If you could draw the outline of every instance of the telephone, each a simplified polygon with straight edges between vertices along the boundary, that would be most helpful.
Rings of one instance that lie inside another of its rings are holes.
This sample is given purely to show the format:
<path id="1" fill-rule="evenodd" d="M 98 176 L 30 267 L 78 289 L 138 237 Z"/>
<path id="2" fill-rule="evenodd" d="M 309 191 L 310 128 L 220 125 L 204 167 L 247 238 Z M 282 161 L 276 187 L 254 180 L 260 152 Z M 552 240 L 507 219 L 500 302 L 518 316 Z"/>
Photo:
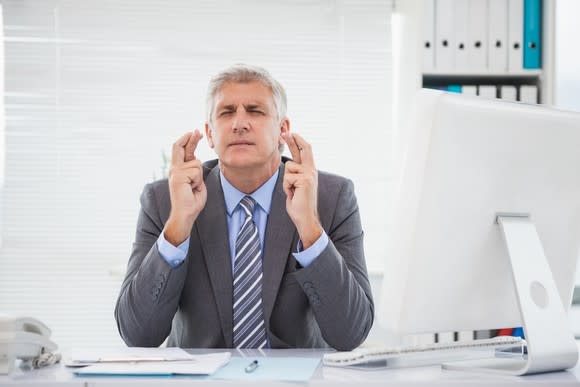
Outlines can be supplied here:
<path id="1" fill-rule="evenodd" d="M 50 353 L 57 349 L 57 345 L 49 340 L 51 333 L 50 329 L 40 321 L 31 317 L 13 316 L 5 314 L 0 314 L 0 374 L 7 374 L 12 371 L 16 359 L 21 359 L 27 361 L 32 361 L 35 368 L 47 364 L 52 364 L 60 359 L 60 355 L 58 355 L 58 359 L 54 359 L 56 355 Z"/>

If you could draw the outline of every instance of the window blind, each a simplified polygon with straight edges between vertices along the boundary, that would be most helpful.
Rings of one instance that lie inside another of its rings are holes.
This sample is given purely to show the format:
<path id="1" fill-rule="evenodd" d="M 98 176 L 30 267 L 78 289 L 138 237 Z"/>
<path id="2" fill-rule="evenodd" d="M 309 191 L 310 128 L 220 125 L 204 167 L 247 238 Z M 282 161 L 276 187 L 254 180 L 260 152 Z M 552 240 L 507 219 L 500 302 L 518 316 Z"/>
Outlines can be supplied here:
<path id="1" fill-rule="evenodd" d="M 390 29 L 391 1 L 367 0 L 268 1 L 256 0 L 167 1 L 107 0 L 3 0 L 5 130 L 2 136 L 4 163 L 1 194 L 0 310 L 21 312 L 43 319 L 53 330 L 54 339 L 61 347 L 110 345 L 121 344 L 112 313 L 123 275 L 114 269 L 126 265 L 134 235 L 141 190 L 146 183 L 163 176 L 164 157 L 170 157 L 171 145 L 183 132 L 204 126 L 206 89 L 210 76 L 232 64 L 242 62 L 266 67 L 287 89 L 292 130 L 303 135 L 313 146 L 317 168 L 346 176 L 354 180 L 363 222 L 367 263 L 371 271 L 382 270 L 388 202 L 392 192 L 391 159 L 391 52 Z M 216 157 L 203 140 L 198 149 L 202 161 Z"/>

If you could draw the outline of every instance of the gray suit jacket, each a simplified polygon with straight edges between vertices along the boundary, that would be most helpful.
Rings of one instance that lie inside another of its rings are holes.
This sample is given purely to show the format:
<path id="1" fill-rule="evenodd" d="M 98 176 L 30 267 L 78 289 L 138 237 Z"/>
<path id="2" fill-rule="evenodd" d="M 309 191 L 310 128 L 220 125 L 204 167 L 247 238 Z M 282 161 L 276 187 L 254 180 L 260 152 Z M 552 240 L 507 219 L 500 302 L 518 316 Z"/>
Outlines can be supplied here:
<path id="1" fill-rule="evenodd" d="M 115 314 L 120 334 L 129 346 L 159 346 L 169 334 L 168 345 L 186 348 L 204 347 L 229 348 L 233 346 L 232 328 L 233 298 L 232 275 L 225 203 L 220 181 L 217 160 L 204 163 L 204 177 L 208 193 L 208 200 L 192 228 L 188 253 L 183 265 L 172 269 L 159 254 L 156 242 L 170 213 L 170 197 L 167 179 L 146 185 L 141 197 L 141 209 L 138 221 L 136 235 L 126 274 L 115 309 Z M 302 268 L 293 257 L 298 241 L 298 234 L 285 209 L 286 196 L 282 187 L 284 167 L 281 163 L 279 176 L 274 190 L 263 248 L 263 304 L 266 330 L 271 348 L 287 348 L 332 347 L 342 350 L 350 350 L 360 345 L 367 335 L 373 323 L 374 307 L 363 253 L 363 233 L 352 181 L 319 171 L 318 209 L 321 222 L 330 240 L 324 251 L 307 268 Z"/>

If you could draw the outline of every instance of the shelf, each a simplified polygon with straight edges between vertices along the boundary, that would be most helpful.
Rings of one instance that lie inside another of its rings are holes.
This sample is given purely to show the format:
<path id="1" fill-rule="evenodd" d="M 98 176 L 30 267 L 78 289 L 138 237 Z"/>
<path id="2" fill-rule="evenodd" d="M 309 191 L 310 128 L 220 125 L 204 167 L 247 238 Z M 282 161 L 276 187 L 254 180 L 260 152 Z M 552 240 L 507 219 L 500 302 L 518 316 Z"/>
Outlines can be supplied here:
<path id="1" fill-rule="evenodd" d="M 422 74 L 422 82 L 424 86 L 443 86 L 451 84 L 468 85 L 494 84 L 501 85 L 513 85 L 517 86 L 526 85 L 533 85 L 541 87 L 542 82 L 541 71 L 532 71 L 525 73 L 512 74 L 498 73 L 457 73 L 453 74 L 445 73 L 428 73 Z"/>
<path id="2" fill-rule="evenodd" d="M 479 72 L 473 71 L 456 71 L 452 73 L 444 71 L 432 71 L 423 73 L 423 77 L 444 77 L 448 78 L 461 77 L 472 77 L 483 78 L 487 77 L 498 78 L 536 78 L 542 75 L 542 69 L 536 70 L 527 70 L 519 72 L 499 72 L 483 71 Z"/>

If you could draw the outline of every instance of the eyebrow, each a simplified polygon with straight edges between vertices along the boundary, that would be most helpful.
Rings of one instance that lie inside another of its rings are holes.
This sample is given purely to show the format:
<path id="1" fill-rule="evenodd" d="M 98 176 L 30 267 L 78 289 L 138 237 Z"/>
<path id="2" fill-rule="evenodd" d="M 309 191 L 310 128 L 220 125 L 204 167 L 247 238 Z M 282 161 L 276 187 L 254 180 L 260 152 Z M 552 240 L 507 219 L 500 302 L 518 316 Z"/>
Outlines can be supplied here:
<path id="1" fill-rule="evenodd" d="M 245 104 L 243 105 L 246 110 L 249 110 L 258 108 L 265 109 L 267 110 L 267 106 L 265 104 L 257 103 L 252 103 L 250 104 Z M 220 107 L 219 106 L 217 110 L 221 111 L 224 110 L 231 111 L 235 111 L 236 109 L 236 105 L 232 104 L 228 104 Z"/>
<path id="2" fill-rule="evenodd" d="M 246 110 L 254 109 L 259 108 L 264 109 L 268 108 L 264 105 L 259 103 L 252 103 L 254 104 L 250 104 L 244 105 L 244 106 Z"/>
<path id="3" fill-rule="evenodd" d="M 236 109 L 235 105 L 233 104 L 228 104 L 230 105 L 226 105 L 219 107 L 218 106 L 218 110 L 230 110 L 235 111 Z"/>

